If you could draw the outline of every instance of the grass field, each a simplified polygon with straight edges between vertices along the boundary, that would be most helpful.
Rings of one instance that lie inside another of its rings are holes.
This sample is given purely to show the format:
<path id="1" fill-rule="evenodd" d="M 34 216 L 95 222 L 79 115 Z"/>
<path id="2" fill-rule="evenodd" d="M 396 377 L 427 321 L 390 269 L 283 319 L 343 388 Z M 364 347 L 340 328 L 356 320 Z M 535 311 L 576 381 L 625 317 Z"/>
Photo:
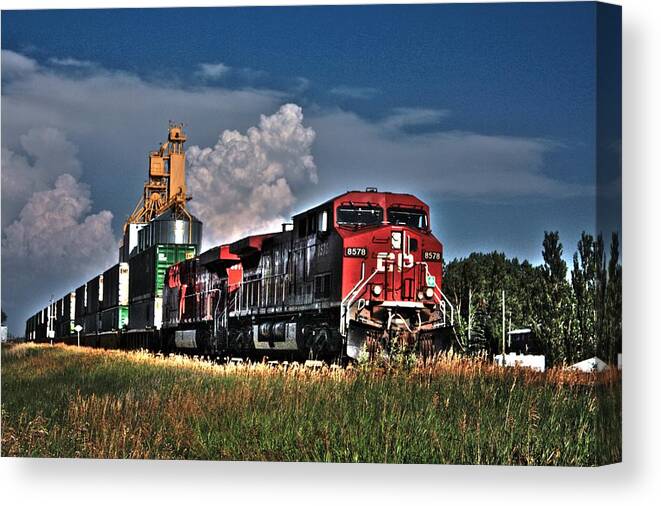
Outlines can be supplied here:
<path id="1" fill-rule="evenodd" d="M 72 347 L 24 344 L 2 347 L 2 456 L 365 462 L 560 465 L 597 465 L 621 460 L 621 377 L 616 371 L 594 376 L 557 370 L 541 374 L 529 371 L 499 368 L 480 360 L 443 357 L 432 364 L 403 369 L 366 368 L 314 370 L 302 367 L 273 367 L 266 365 L 219 365 L 184 357 L 157 357 L 142 352 L 129 353 Z"/>

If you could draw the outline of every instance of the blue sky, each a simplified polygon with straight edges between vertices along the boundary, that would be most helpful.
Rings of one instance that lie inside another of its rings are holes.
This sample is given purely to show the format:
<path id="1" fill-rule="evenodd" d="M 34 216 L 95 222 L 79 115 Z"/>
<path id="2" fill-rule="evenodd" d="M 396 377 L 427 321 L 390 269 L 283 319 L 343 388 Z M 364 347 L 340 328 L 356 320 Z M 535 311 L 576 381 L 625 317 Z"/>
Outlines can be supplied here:
<path id="1" fill-rule="evenodd" d="M 602 68 L 619 71 L 619 11 L 608 17 L 608 33 L 597 38 L 596 6 L 583 3 L 258 8 L 22 11 L 2 12 L 3 86 L 3 166 L 40 173 L 23 186 L 38 191 L 51 191 L 60 172 L 74 175 L 74 184 L 87 185 L 88 193 L 74 219 L 109 226 L 116 236 L 140 193 L 145 174 L 146 152 L 164 137 L 168 118 L 186 122 L 191 146 L 212 147 L 225 129 L 272 128 L 260 124 L 260 115 L 275 115 L 285 103 L 297 104 L 303 114 L 295 146 L 287 149 L 284 173 L 288 194 L 272 212 L 282 218 L 344 190 L 370 186 L 418 194 L 432 206 L 432 224 L 449 257 L 495 249 L 539 263 L 544 230 L 559 230 L 567 252 L 572 253 L 581 230 L 594 231 L 596 226 L 597 42 L 613 55 Z M 614 107 L 602 121 L 603 157 L 611 166 L 599 183 L 619 189 L 619 128 L 604 127 L 620 121 L 619 107 Z M 7 250 L 6 228 L 21 219 L 20 237 L 33 227 L 23 209 L 31 194 L 5 202 L 8 171 L 3 169 L 3 250 Z M 39 168 L 39 147 L 57 155 L 61 169 Z M 601 89 L 601 100 L 619 105 L 620 82 Z M 218 216 L 238 220 L 218 202 L 209 202 L 208 210 Z M 295 115 L 277 117 L 277 126 L 299 121 Z M 314 158 L 314 172 L 300 161 L 308 154 Z M 218 220 L 215 238 L 231 232 Z M 227 202 L 253 196 L 245 193 L 227 196 Z M 73 273 L 60 283 L 76 286 Z M 199 189 L 200 202 L 214 199 Z M 259 223 L 245 223 L 246 229 L 259 228 Z M 269 212 L 255 213 L 264 222 Z M 312 128 L 314 141 L 303 128 Z M 9 269 L 3 256 L 3 275 Z M 87 265 L 90 276 L 97 266 Z"/>

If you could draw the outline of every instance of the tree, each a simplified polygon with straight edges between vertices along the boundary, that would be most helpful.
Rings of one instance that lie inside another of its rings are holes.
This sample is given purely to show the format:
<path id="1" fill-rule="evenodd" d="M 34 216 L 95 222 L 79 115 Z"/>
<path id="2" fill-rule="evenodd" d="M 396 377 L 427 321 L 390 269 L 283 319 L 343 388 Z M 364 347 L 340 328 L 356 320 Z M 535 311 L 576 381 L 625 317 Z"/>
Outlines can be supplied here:
<path id="1" fill-rule="evenodd" d="M 610 255 L 608 266 L 607 284 L 605 301 L 604 348 L 608 359 L 615 361 L 618 353 L 621 353 L 622 345 L 622 270 L 619 260 L 619 238 L 617 233 L 613 232 L 611 240 Z"/>
<path id="2" fill-rule="evenodd" d="M 506 258 L 504 254 L 495 251 L 490 253 L 473 253 L 467 258 L 454 260 L 446 265 L 444 277 L 444 291 L 456 309 L 455 328 L 458 337 L 465 347 L 473 351 L 488 350 L 492 352 L 500 352 L 502 332 L 501 296 L 502 290 L 506 290 L 506 317 L 513 327 L 532 325 L 533 306 L 530 292 L 540 275 L 539 269 L 532 266 L 529 262 Z M 469 316 L 471 324 L 470 342 L 468 338 L 468 326 Z"/>
<path id="3" fill-rule="evenodd" d="M 608 360 L 608 338 L 606 332 L 606 316 L 607 314 L 606 307 L 607 275 L 605 251 L 603 239 L 601 234 L 599 234 L 593 244 L 594 284 L 594 355 L 599 356 Z"/>
<path id="4" fill-rule="evenodd" d="M 542 256 L 545 262 L 540 266 L 533 266 L 527 261 L 520 262 L 517 258 L 509 259 L 501 252 L 473 253 L 466 258 L 456 259 L 445 265 L 443 289 L 455 308 L 455 331 L 464 348 L 474 352 L 486 350 L 496 354 L 501 351 L 502 324 L 501 291 L 506 291 L 506 317 L 512 328 L 528 327 L 533 330 L 534 341 L 530 345 L 541 348 L 549 365 L 574 362 L 596 355 L 611 361 L 621 349 L 621 266 L 619 262 L 619 240 L 616 233 L 612 237 L 608 262 L 601 234 L 595 238 L 583 231 L 574 256 L 570 282 L 567 276 L 569 267 L 563 258 L 563 248 L 558 232 L 546 231 L 542 245 Z M 468 338 L 469 317 L 471 330 Z"/>
<path id="5" fill-rule="evenodd" d="M 550 363 L 558 363 L 564 361 L 570 362 L 574 359 L 576 346 L 572 339 L 571 296 L 570 290 L 567 280 L 567 266 L 562 257 L 563 253 L 563 246 L 560 240 L 558 231 L 552 232 L 546 231 L 544 235 L 542 255 L 544 260 L 542 281 L 536 291 L 536 311 L 537 333 Z"/>
<path id="6" fill-rule="evenodd" d="M 577 246 L 577 252 L 573 254 L 572 284 L 575 300 L 575 316 L 578 324 L 576 339 L 578 343 L 577 358 L 582 359 L 592 356 L 596 353 L 595 332 L 595 266 L 594 241 L 592 235 L 583 232 Z"/>
<path id="7" fill-rule="evenodd" d="M 617 288 L 618 280 L 619 242 L 615 233 L 611 245 L 610 258 L 607 269 L 604 243 L 601 233 L 595 238 L 583 231 L 573 259 L 572 284 L 575 300 L 575 315 L 578 326 L 576 337 L 580 344 L 580 359 L 595 355 L 612 361 L 614 345 L 612 341 L 613 332 L 617 332 L 618 324 L 621 329 L 621 308 L 618 308 L 617 293 L 622 290 Z"/>

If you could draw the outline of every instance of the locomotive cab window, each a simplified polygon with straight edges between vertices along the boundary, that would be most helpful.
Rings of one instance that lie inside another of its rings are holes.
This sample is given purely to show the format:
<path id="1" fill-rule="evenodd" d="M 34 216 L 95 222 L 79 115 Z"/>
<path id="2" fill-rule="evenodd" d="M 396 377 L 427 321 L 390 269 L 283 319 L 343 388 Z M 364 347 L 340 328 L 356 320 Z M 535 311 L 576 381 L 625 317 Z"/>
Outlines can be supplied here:
<path id="1" fill-rule="evenodd" d="M 388 209 L 388 221 L 393 225 L 398 225 L 407 226 L 412 228 L 427 229 L 428 225 L 427 216 L 425 212 L 421 210 L 415 209 L 400 208 L 396 207 L 392 207 Z"/>
<path id="2" fill-rule="evenodd" d="M 358 227 L 378 225 L 382 223 L 383 219 L 383 210 L 381 207 L 369 205 L 344 205 L 337 209 L 336 219 L 339 226 L 349 226 Z"/>

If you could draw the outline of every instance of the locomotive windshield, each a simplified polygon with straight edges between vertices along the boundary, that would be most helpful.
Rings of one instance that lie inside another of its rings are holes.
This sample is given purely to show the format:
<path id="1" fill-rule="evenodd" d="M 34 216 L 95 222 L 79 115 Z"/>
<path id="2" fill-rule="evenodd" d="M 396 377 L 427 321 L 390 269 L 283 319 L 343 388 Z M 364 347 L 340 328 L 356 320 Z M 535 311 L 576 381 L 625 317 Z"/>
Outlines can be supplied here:
<path id="1" fill-rule="evenodd" d="M 378 225 L 382 223 L 383 219 L 383 210 L 381 207 L 369 205 L 346 205 L 338 208 L 337 211 L 337 224 L 359 227 L 364 226 Z"/>
<path id="2" fill-rule="evenodd" d="M 415 209 L 411 209 L 392 207 L 388 209 L 388 221 L 393 225 L 401 225 L 421 229 L 426 229 L 428 225 L 427 221 L 427 217 L 424 211 Z"/>

